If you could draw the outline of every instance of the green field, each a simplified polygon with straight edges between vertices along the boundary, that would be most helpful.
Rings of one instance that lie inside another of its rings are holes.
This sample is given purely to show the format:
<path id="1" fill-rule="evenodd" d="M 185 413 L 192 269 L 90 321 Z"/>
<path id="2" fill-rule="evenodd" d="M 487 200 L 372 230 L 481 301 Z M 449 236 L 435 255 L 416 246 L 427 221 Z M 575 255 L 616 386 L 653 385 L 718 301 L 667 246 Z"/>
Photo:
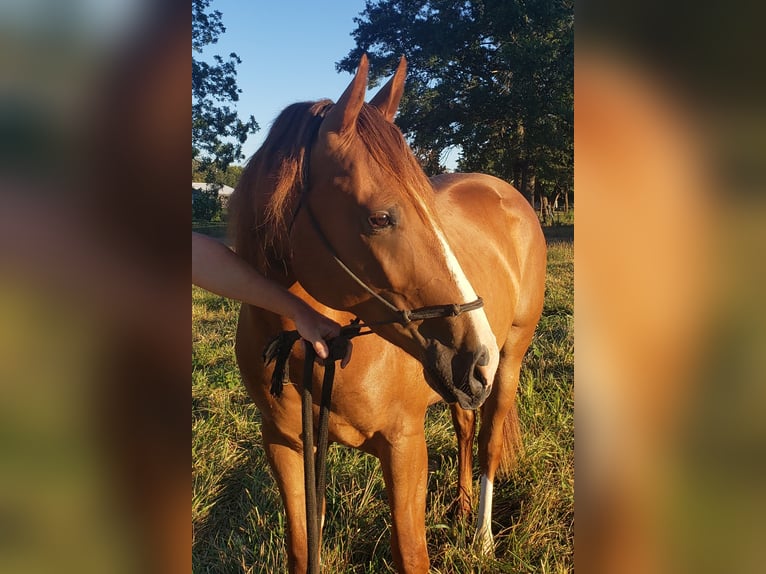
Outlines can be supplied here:
<path id="1" fill-rule="evenodd" d="M 522 369 L 519 392 L 519 409 L 525 449 L 517 472 L 495 484 L 494 529 L 497 549 L 495 559 L 482 558 L 472 549 L 473 522 L 459 523 L 450 516 L 449 508 L 456 491 L 457 449 L 449 411 L 445 404 L 434 405 L 427 414 L 426 431 L 429 452 L 428 541 L 433 573 L 459 573 L 573 572 L 574 471 L 573 302 L 573 247 L 571 242 L 554 242 L 549 247 L 546 300 L 542 319 Z M 279 495 L 261 447 L 259 415 L 240 382 L 233 352 L 238 304 L 193 288 L 192 472 L 193 570 L 194 574 L 269 573 L 286 572 L 285 525 Z M 322 552 L 324 573 L 393 573 L 389 539 L 390 518 L 377 458 L 333 444 L 328 455 L 327 517 Z"/>

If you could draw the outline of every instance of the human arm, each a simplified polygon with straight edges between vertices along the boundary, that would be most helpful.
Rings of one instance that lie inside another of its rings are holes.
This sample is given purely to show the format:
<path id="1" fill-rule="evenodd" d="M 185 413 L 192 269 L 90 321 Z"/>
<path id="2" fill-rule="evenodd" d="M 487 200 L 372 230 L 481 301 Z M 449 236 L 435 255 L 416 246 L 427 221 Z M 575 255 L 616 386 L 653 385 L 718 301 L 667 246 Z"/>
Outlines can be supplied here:
<path id="1" fill-rule="evenodd" d="M 280 285 L 266 278 L 226 246 L 212 238 L 192 231 L 192 283 L 217 294 L 263 308 L 293 320 L 300 335 L 314 347 L 319 357 L 326 359 L 329 351 L 325 340 L 340 335 L 340 325 L 334 321 L 317 312 L 302 300 Z M 348 356 L 342 362 L 343 367 L 348 361 Z"/>

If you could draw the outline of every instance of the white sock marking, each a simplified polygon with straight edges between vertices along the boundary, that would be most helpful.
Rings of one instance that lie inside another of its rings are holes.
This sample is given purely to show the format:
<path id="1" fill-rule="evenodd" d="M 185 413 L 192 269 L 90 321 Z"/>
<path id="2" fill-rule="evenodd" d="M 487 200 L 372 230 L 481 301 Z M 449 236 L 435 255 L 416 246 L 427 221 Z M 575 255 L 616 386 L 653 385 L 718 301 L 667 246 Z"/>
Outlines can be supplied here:
<path id="1" fill-rule="evenodd" d="M 494 553 L 494 543 L 492 529 L 493 482 L 489 481 L 486 475 L 482 475 L 480 482 L 480 498 L 477 530 L 473 541 L 479 545 L 481 550 L 487 553 Z"/>

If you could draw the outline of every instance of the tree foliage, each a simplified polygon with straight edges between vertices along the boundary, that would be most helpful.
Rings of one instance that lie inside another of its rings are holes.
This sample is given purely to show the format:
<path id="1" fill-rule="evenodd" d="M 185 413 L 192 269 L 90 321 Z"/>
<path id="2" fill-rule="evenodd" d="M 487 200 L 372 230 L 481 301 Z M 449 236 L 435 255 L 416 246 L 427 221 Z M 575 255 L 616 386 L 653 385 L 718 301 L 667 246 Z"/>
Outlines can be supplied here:
<path id="1" fill-rule="evenodd" d="M 447 0 L 368 0 L 365 9 L 355 21 L 354 38 L 357 46 L 337 65 L 339 70 L 354 71 L 363 52 L 370 56 L 372 84 L 393 72 L 402 53 L 407 57 L 409 65 L 407 85 L 397 122 L 412 144 L 418 156 L 426 160 L 432 172 L 444 167 L 433 163 L 446 149 L 458 146 L 463 150 L 458 169 L 490 173 L 511 181 L 531 195 L 531 183 L 536 181 L 540 192 L 551 194 L 572 187 L 573 121 L 573 0 L 469 0 L 462 2 Z"/>
<path id="2" fill-rule="evenodd" d="M 220 10 L 209 10 L 211 0 L 192 0 L 192 158 L 198 162 L 198 170 L 209 173 L 207 181 L 212 182 L 216 173 L 223 173 L 230 163 L 243 159 L 242 147 L 248 136 L 258 130 L 258 125 L 252 115 L 244 122 L 238 116 L 236 110 L 229 105 L 238 101 L 241 92 L 236 83 L 236 67 L 242 60 L 234 53 L 229 54 L 227 61 L 219 55 L 214 55 L 211 63 L 198 58 L 207 46 L 217 43 L 218 39 L 225 31 Z"/>
<path id="3" fill-rule="evenodd" d="M 192 188 L 192 219 L 196 221 L 204 221 L 208 222 L 220 219 L 223 207 L 220 199 L 218 195 L 218 187 L 212 187 L 209 189 L 196 189 Z"/>
<path id="4" fill-rule="evenodd" d="M 223 171 L 215 165 L 204 166 L 196 160 L 192 160 L 192 182 L 209 183 L 208 189 L 192 189 L 192 219 L 198 221 L 219 221 L 226 218 L 227 213 L 224 209 L 225 205 L 218 193 L 222 186 L 236 187 L 244 169 L 241 165 L 230 165 Z"/>
<path id="5" fill-rule="evenodd" d="M 215 166 L 206 167 L 196 160 L 192 160 L 192 182 L 203 182 L 220 184 L 229 186 L 233 188 L 237 185 L 244 169 L 241 165 L 228 165 L 226 169 L 222 170 Z M 212 174 L 212 179 L 204 179 L 210 177 Z"/>

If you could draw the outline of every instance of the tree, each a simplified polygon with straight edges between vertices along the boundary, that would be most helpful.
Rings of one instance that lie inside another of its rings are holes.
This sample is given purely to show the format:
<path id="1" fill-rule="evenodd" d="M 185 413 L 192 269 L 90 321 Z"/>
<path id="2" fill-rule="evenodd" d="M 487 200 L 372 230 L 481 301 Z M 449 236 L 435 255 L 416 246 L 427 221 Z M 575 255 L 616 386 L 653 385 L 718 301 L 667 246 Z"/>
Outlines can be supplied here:
<path id="1" fill-rule="evenodd" d="M 449 147 L 460 146 L 463 154 L 457 165 L 461 170 L 491 173 L 514 183 L 532 202 L 536 181 L 541 191 L 552 193 L 555 187 L 571 189 L 573 165 L 573 0 L 469 0 L 461 3 L 448 0 L 369 0 L 352 33 L 357 45 L 337 66 L 340 70 L 353 71 L 363 51 L 370 57 L 372 84 L 392 72 L 400 55 L 405 54 L 409 62 L 408 82 L 397 122 L 421 157 L 433 159 Z"/>
<path id="2" fill-rule="evenodd" d="M 225 170 L 221 170 L 215 166 L 211 166 L 203 167 L 198 160 L 192 160 L 192 182 L 202 182 L 213 183 L 235 187 L 241 177 L 244 167 L 237 165 L 229 165 Z"/>
<path id="3" fill-rule="evenodd" d="M 218 195 L 218 186 L 212 186 L 208 189 L 196 189 L 192 188 L 192 219 L 198 221 L 204 221 L 208 222 L 219 219 L 223 208 L 221 201 Z"/>
<path id="4" fill-rule="evenodd" d="M 198 170 L 207 176 L 205 181 L 212 183 L 224 183 L 215 179 L 217 174 L 223 174 L 231 163 L 244 158 L 242 147 L 248 135 L 258 131 L 258 125 L 252 115 L 244 123 L 228 103 L 237 103 L 241 91 L 236 84 L 236 66 L 242 62 L 235 53 L 230 53 L 227 61 L 218 55 L 214 55 L 212 64 L 193 56 L 192 67 L 192 159 L 197 161 Z M 207 46 L 217 43 L 218 39 L 225 31 L 220 10 L 207 11 L 212 0 L 192 0 L 192 44 L 193 54 L 201 55 Z"/>

